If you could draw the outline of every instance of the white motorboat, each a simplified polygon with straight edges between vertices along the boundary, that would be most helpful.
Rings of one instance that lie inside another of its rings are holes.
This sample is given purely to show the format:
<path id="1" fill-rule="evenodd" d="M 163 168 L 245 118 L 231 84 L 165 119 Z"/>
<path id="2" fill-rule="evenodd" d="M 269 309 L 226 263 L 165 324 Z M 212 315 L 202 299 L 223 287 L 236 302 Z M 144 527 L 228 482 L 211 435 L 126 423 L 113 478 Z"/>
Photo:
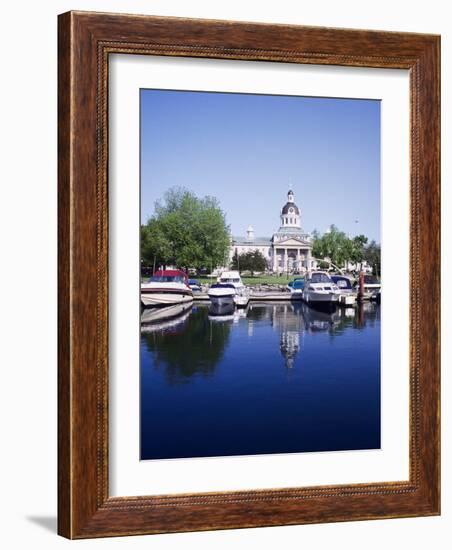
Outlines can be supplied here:
<path id="1" fill-rule="evenodd" d="M 193 293 L 191 289 L 188 285 L 188 277 L 183 271 L 177 270 L 157 270 L 148 283 L 141 283 L 141 301 L 144 306 L 166 306 L 183 303 L 189 303 L 193 301 Z"/>
<path id="2" fill-rule="evenodd" d="M 365 299 L 374 300 L 378 301 L 381 297 L 381 284 L 377 278 L 373 275 L 364 275 L 364 294 L 363 298 Z M 359 287 L 359 280 L 358 282 L 358 289 Z"/>
<path id="3" fill-rule="evenodd" d="M 303 291 L 305 286 L 305 282 L 304 278 L 298 277 L 286 285 L 291 294 L 290 298 L 292 299 L 290 300 L 301 300 L 303 296 Z"/>
<path id="4" fill-rule="evenodd" d="M 198 281 L 195 279 L 188 279 L 188 286 L 190 287 L 194 294 L 203 292 L 202 291 L 202 288 Z"/>
<path id="5" fill-rule="evenodd" d="M 218 277 L 217 282 L 223 284 L 230 284 L 234 286 L 234 288 L 238 289 L 244 287 L 244 285 L 241 279 L 240 275 L 238 271 L 225 271 Z"/>
<path id="6" fill-rule="evenodd" d="M 354 289 L 350 278 L 342 275 L 332 275 L 331 278 L 338 288 L 340 294 L 339 299 L 339 304 L 346 306 L 355 306 L 357 297 L 356 294 L 356 290 Z"/>
<path id="7" fill-rule="evenodd" d="M 234 301 L 237 307 L 246 307 L 249 301 L 250 293 L 249 291 L 243 283 L 240 275 L 238 271 L 224 271 L 217 280 L 221 284 L 228 284 L 233 285 L 236 291 L 234 298 Z"/>
<path id="8" fill-rule="evenodd" d="M 309 274 L 305 281 L 305 285 L 303 291 L 303 298 L 306 303 L 338 304 L 340 293 L 338 288 L 327 272 L 321 271 L 314 271 Z"/>
<path id="9" fill-rule="evenodd" d="M 244 288 L 236 289 L 236 293 L 234 297 L 234 301 L 237 307 L 244 308 L 248 305 L 250 298 L 250 293 L 246 287 L 242 287 Z"/>
<path id="10" fill-rule="evenodd" d="M 221 305 L 226 305 L 230 304 L 234 305 L 234 298 L 236 294 L 236 290 L 234 286 L 230 284 L 217 283 L 212 285 L 208 290 L 208 295 L 210 300 L 212 304 Z"/>
<path id="11" fill-rule="evenodd" d="M 372 294 L 370 298 L 371 301 L 374 301 L 378 303 L 379 305 L 381 302 L 381 288 L 377 288 Z"/>

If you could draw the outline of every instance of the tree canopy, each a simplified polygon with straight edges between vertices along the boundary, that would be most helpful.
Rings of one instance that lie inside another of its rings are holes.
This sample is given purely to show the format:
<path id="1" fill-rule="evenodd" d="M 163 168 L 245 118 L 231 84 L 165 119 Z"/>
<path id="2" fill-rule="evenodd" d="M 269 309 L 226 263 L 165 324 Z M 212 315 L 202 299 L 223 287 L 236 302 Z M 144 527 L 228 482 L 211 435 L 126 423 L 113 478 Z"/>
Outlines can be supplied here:
<path id="1" fill-rule="evenodd" d="M 230 244 L 229 229 L 226 223 L 225 215 L 221 209 L 216 198 L 208 196 L 199 198 L 188 190 L 181 188 L 172 188 L 165 193 L 163 200 L 156 202 L 154 215 L 141 228 L 141 259 L 145 265 L 172 265 L 182 268 L 199 268 L 223 265 L 228 254 Z"/>
<path id="2" fill-rule="evenodd" d="M 252 250 L 239 255 L 236 251 L 232 260 L 232 268 L 241 271 L 264 271 L 267 267 L 267 262 L 263 254 L 258 250 Z"/>
<path id="3" fill-rule="evenodd" d="M 363 235 L 359 235 L 352 238 L 348 237 L 345 233 L 339 230 L 336 226 L 332 225 L 327 233 L 321 235 L 316 231 L 313 232 L 313 256 L 320 259 L 327 258 L 336 266 L 340 266 L 347 262 L 359 263 L 366 259 L 366 246 L 368 239 Z"/>
<path id="4" fill-rule="evenodd" d="M 381 247 L 374 240 L 366 247 L 365 251 L 364 258 L 367 262 L 372 268 L 374 274 L 378 276 L 381 274 Z"/>

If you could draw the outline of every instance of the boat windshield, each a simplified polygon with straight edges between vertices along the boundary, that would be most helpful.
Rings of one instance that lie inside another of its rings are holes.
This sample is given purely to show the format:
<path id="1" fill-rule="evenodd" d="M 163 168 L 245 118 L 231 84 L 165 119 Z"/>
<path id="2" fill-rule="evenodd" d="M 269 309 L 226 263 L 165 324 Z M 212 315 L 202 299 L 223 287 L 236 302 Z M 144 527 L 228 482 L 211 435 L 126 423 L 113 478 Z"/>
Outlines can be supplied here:
<path id="1" fill-rule="evenodd" d="M 352 286 L 350 280 L 346 278 L 336 277 L 333 276 L 332 279 L 333 281 L 339 288 L 344 289 L 352 289 Z"/>
<path id="2" fill-rule="evenodd" d="M 310 282 L 313 283 L 331 283 L 331 279 L 330 278 L 327 274 L 323 273 L 313 273 Z"/>
<path id="3" fill-rule="evenodd" d="M 151 277 L 150 282 L 161 282 L 159 283 L 167 282 L 171 282 L 184 283 L 185 281 L 184 277 L 180 276 L 170 276 L 166 275 L 164 276 L 155 276 Z"/>
<path id="4" fill-rule="evenodd" d="M 233 288 L 235 287 L 231 284 L 216 283 L 212 285 L 211 288 Z"/>
<path id="5" fill-rule="evenodd" d="M 240 281 L 240 279 L 238 278 L 221 278 L 220 281 L 222 283 L 239 283 Z"/>

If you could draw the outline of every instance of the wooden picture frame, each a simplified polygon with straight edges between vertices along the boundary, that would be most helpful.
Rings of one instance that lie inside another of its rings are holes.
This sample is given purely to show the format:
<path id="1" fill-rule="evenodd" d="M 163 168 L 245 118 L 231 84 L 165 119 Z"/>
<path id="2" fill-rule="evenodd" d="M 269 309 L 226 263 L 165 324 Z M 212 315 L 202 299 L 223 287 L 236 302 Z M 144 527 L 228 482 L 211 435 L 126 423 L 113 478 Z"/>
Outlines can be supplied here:
<path id="1" fill-rule="evenodd" d="M 440 110 L 440 38 L 433 35 L 202 20 L 81 12 L 70 12 L 59 16 L 58 173 L 58 207 L 59 211 L 58 276 L 59 309 L 58 322 L 58 456 L 58 533 L 69 538 L 80 538 L 356 520 L 435 515 L 440 514 L 440 341 Z M 111 53 L 197 57 L 384 68 L 409 69 L 411 118 L 410 247 L 410 481 L 197 494 L 129 497 L 110 497 L 108 489 L 108 192 L 108 61 Z"/>

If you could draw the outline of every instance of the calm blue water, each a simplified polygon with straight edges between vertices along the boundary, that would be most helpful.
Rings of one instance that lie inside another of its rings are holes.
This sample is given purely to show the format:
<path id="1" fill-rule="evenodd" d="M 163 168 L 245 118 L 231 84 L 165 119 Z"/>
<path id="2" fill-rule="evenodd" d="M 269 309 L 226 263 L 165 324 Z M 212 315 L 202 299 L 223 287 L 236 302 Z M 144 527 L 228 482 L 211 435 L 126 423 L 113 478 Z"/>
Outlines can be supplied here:
<path id="1" fill-rule="evenodd" d="M 370 449 L 380 448 L 380 307 L 367 303 L 360 309 L 339 309 L 332 313 L 319 311 L 303 304 L 251 304 L 247 310 L 219 316 L 209 315 L 209 306 L 195 305 L 187 310 L 144 310 L 142 317 L 141 352 L 141 459 L 196 457 L 341 450 Z"/>

